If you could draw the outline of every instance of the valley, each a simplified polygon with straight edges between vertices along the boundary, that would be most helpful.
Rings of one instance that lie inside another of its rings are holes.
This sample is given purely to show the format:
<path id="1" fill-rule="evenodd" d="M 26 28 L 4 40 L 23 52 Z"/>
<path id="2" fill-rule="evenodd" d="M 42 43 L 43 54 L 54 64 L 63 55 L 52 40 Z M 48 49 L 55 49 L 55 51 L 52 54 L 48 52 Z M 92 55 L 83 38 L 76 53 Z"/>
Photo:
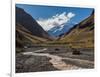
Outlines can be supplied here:
<path id="1" fill-rule="evenodd" d="M 76 70 L 85 69 L 90 69 L 94 68 L 94 54 L 93 49 L 79 49 L 77 50 L 81 50 L 80 55 L 76 55 L 72 54 L 74 52 L 72 52 L 73 50 L 66 48 L 62 46 L 55 46 L 39 47 L 35 46 L 37 47 L 26 48 L 28 49 L 23 49 L 24 52 L 16 53 L 16 71 L 17 73 L 24 72 L 31 72 L 48 71 L 67 70 L 74 70 L 72 69 Z M 58 48 L 59 50 L 56 49 Z"/>
<path id="2" fill-rule="evenodd" d="M 47 31 L 33 18 L 35 17 L 33 17 L 23 9 L 18 7 L 16 7 L 16 37 L 15 41 L 16 47 L 16 55 L 15 53 L 16 59 L 15 63 L 16 65 L 16 73 L 35 72 L 50 71 L 69 70 L 74 70 L 89 69 L 93 69 L 95 64 L 94 61 L 94 52 L 95 54 L 94 47 L 94 25 L 95 27 L 94 20 L 94 10 L 92 10 L 91 14 L 83 20 L 76 24 L 72 24 L 72 23 L 68 25 L 69 24 L 65 25 L 60 23 L 60 27 L 56 26 L 52 28 L 52 30 Z M 63 19 L 61 17 L 66 15 L 65 11 L 62 15 L 56 15 L 53 19 L 58 16 L 59 16 L 57 19 L 60 17 L 60 19 L 58 19 L 62 22 Z M 69 15 L 71 14 L 75 15 L 73 13 L 69 13 Z M 66 19 L 69 17 L 65 17 L 65 19 Z M 64 24 L 65 22 L 66 20 L 64 20 Z M 55 25 L 56 23 L 52 24 Z M 69 18 L 68 20 L 70 20 Z M 47 26 L 48 28 L 48 25 Z"/>

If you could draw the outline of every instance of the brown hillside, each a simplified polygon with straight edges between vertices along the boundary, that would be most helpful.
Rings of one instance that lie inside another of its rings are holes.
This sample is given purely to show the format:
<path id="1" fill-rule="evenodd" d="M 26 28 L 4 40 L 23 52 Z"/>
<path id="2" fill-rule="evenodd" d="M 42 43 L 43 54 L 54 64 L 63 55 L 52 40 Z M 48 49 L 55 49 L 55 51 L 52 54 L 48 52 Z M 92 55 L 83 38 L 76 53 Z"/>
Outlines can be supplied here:
<path id="1" fill-rule="evenodd" d="M 66 33 L 60 40 L 62 42 L 69 42 L 71 46 L 78 47 L 76 46 L 81 47 L 94 47 L 94 10 L 91 15 L 87 18 L 81 22 L 77 25 L 73 27 L 73 28 L 69 30 L 70 31 Z"/>

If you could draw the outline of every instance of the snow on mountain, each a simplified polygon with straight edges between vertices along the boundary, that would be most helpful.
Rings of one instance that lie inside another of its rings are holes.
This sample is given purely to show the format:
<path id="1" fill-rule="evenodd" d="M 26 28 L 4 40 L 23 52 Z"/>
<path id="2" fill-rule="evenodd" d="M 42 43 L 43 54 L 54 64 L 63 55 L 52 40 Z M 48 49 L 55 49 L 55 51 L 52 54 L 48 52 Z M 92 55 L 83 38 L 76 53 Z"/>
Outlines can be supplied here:
<path id="1" fill-rule="evenodd" d="M 48 31 L 49 34 L 53 36 L 57 36 L 56 37 L 63 33 L 65 33 L 76 24 L 68 23 L 66 24 L 64 24 L 60 26 L 56 26 L 52 28 L 49 30 Z"/>
<path id="2" fill-rule="evenodd" d="M 65 24 L 69 22 L 75 15 L 74 13 L 70 12 L 66 13 L 68 12 L 64 12 L 60 14 L 57 14 L 51 17 L 46 19 L 41 18 L 40 17 L 37 21 L 45 31 L 48 31 L 55 27 L 59 27 L 59 29 L 62 29 L 64 25 Z"/>

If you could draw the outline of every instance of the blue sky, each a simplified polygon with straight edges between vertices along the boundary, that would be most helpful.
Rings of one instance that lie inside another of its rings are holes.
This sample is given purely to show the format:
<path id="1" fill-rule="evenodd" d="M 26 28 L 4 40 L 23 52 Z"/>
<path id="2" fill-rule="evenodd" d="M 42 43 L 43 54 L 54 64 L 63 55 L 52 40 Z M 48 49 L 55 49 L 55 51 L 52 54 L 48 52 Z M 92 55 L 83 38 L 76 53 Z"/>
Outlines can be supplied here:
<path id="1" fill-rule="evenodd" d="M 61 21 L 61 23 L 58 23 L 56 22 L 57 25 L 61 25 L 66 22 L 67 23 L 69 21 L 69 22 L 78 23 L 88 17 L 91 13 L 93 9 L 93 8 L 78 8 L 78 7 L 58 7 L 58 6 L 28 5 L 28 4 L 16 4 L 17 7 L 23 8 L 26 12 L 29 13 L 34 19 L 37 20 L 41 25 L 45 25 L 43 23 L 45 23 L 46 22 L 48 24 L 48 22 L 54 22 L 54 19 L 56 21 L 57 20 L 56 17 L 60 17 L 61 18 L 61 15 L 63 18 L 65 17 L 65 19 L 62 19 L 63 21 Z M 68 19 L 68 17 L 67 16 L 69 15 L 71 17 Z M 68 19 L 68 21 L 64 21 L 65 19 Z M 53 26 L 55 26 L 54 23 Z M 49 23 L 50 25 L 52 25 Z M 51 19 L 49 20 L 49 19 Z M 42 22 L 44 22 L 42 23 Z M 67 17 L 67 18 L 66 17 Z M 40 20 L 41 19 L 41 20 Z M 47 20 L 46 20 L 47 19 Z M 48 20 L 48 21 L 47 21 Z M 63 21 L 64 21 L 64 22 Z M 45 24 L 46 25 L 46 24 Z M 45 28 L 45 27 L 44 28 Z"/>

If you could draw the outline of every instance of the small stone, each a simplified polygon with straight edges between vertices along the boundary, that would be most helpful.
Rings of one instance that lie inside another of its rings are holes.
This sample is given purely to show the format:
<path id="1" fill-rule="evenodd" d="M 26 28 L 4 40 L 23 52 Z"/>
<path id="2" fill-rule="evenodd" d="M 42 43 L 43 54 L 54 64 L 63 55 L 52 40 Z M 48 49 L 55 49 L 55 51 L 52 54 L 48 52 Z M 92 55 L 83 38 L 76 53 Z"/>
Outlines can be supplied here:
<path id="1" fill-rule="evenodd" d="M 79 51 L 76 49 L 72 49 L 72 54 L 75 55 L 80 55 L 81 54 L 80 51 Z"/>

